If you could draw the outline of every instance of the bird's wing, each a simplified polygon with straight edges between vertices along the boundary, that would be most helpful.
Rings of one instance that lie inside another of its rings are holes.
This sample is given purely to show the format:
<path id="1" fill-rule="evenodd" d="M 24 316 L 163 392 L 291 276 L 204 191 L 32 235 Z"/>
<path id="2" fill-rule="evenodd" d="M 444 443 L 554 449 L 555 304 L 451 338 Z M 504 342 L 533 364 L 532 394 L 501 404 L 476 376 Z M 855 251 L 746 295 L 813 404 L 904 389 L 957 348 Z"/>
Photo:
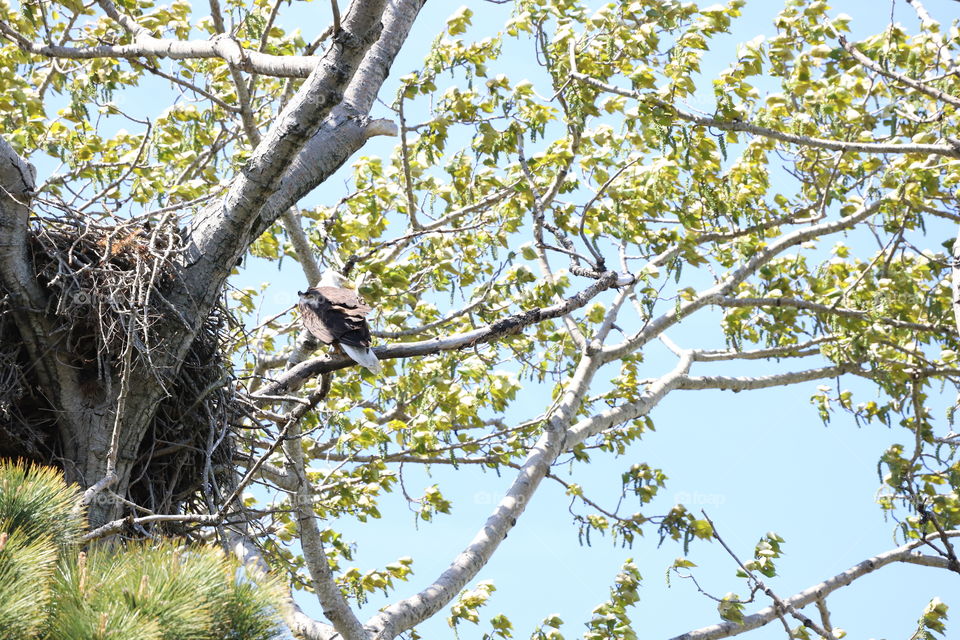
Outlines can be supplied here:
<path id="1" fill-rule="evenodd" d="M 372 310 L 352 290 L 334 287 L 319 287 L 315 289 L 320 295 L 317 306 L 318 313 L 331 334 L 340 343 L 365 348 L 370 346 L 371 337 L 369 328 L 365 316 Z"/>
<path id="2" fill-rule="evenodd" d="M 325 344 L 331 344 L 337 339 L 323 318 L 324 314 L 307 303 L 301 301 L 299 306 L 301 317 L 301 321 L 304 326 L 312 335 Z"/>
<path id="3" fill-rule="evenodd" d="M 341 310 L 349 315 L 358 315 L 362 317 L 370 313 L 372 309 L 358 296 L 357 292 L 350 289 L 335 287 L 319 287 L 314 289 L 333 306 Z"/>

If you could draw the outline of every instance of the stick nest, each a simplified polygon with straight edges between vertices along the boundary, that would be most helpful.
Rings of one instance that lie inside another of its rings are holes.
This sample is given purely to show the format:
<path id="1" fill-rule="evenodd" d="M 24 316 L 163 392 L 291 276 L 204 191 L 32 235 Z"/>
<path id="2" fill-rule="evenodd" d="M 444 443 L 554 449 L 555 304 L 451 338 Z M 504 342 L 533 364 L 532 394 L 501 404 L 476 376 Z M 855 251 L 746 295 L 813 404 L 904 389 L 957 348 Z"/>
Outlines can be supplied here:
<path id="1" fill-rule="evenodd" d="M 150 366 L 162 349 L 151 328 L 162 315 L 176 313 L 164 297 L 176 277 L 177 260 L 182 244 L 175 217 L 122 219 L 110 216 L 93 221 L 90 216 L 65 212 L 53 217 L 34 217 L 31 226 L 30 250 L 37 279 L 48 300 L 44 315 L 54 328 L 55 347 L 78 372 L 82 391 L 94 398 L 119 385 L 132 366 Z M 168 391 L 143 442 L 126 499 L 159 514 L 201 511 L 218 502 L 218 487 L 226 482 L 235 446 L 232 426 L 239 423 L 234 387 L 224 350 L 230 314 L 223 302 L 209 315 L 176 375 L 156 378 Z M 0 284 L 0 457 L 16 457 L 63 468 L 55 409 L 43 395 L 11 313 L 13 304 Z"/>

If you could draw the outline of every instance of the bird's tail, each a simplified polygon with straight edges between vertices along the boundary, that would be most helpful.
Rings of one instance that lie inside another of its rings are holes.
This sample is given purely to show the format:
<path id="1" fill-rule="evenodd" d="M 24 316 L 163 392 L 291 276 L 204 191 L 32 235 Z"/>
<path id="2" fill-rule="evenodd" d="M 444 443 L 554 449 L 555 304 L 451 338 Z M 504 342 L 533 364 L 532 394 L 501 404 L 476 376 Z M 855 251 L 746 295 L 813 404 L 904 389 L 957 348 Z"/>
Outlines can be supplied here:
<path id="1" fill-rule="evenodd" d="M 382 369 L 381 364 L 373 351 L 368 347 L 359 347 L 346 344 L 340 342 L 340 347 L 344 350 L 349 357 L 362 366 L 366 368 L 375 374 L 381 373 Z"/>

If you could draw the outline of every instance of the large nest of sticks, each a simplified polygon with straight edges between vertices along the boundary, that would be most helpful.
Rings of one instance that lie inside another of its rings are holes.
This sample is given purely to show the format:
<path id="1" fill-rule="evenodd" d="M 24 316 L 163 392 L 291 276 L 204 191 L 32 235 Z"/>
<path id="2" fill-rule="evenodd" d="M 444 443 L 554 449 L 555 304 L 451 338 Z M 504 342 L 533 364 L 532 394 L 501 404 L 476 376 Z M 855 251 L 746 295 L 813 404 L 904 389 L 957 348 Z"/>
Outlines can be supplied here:
<path id="1" fill-rule="evenodd" d="M 98 220 L 68 211 L 50 217 L 36 216 L 32 222 L 29 248 L 37 280 L 49 299 L 46 313 L 55 328 L 58 350 L 70 355 L 88 394 L 102 394 L 107 385 L 117 385 L 132 365 L 149 365 L 160 349 L 150 329 L 163 314 L 171 312 L 163 296 L 173 282 L 177 255 L 182 245 L 175 216 L 123 219 L 107 216 Z M 142 445 L 127 499 L 157 513 L 177 513 L 201 510 L 226 478 L 234 450 L 232 426 L 239 422 L 230 371 L 223 353 L 230 315 L 222 303 L 206 320 L 176 376 L 156 379 L 167 391 Z M 0 284 L 0 457 L 19 457 L 61 468 L 55 408 L 45 399 L 12 316 L 10 299 Z"/>

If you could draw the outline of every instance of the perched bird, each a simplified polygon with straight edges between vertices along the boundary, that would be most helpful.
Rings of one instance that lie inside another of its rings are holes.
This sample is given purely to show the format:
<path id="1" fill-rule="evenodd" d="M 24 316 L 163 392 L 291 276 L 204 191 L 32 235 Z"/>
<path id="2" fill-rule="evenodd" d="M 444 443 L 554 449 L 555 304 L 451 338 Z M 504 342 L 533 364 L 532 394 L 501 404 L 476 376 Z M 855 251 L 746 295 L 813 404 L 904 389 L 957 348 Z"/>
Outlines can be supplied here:
<path id="1" fill-rule="evenodd" d="M 346 280 L 341 274 L 329 269 L 323 273 L 317 286 L 298 293 L 300 297 L 299 306 L 303 326 L 322 343 L 337 345 L 354 361 L 374 373 L 381 373 L 381 364 L 370 347 L 371 336 L 366 317 L 371 311 L 371 307 L 364 303 L 355 291 L 344 287 Z"/>

